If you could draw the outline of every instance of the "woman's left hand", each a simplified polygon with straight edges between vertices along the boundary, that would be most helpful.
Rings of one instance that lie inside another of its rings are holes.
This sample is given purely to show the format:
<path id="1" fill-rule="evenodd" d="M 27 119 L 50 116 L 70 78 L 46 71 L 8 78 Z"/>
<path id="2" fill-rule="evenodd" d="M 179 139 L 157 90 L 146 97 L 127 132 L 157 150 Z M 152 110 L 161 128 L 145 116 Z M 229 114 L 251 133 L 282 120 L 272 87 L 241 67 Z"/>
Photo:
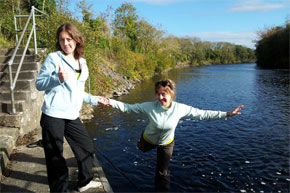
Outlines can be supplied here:
<path id="1" fill-rule="evenodd" d="M 240 112 L 239 112 L 244 106 L 245 105 L 241 105 L 237 107 L 232 111 L 231 112 L 227 112 L 227 117 L 236 116 L 234 115 L 239 115 L 242 113 Z"/>

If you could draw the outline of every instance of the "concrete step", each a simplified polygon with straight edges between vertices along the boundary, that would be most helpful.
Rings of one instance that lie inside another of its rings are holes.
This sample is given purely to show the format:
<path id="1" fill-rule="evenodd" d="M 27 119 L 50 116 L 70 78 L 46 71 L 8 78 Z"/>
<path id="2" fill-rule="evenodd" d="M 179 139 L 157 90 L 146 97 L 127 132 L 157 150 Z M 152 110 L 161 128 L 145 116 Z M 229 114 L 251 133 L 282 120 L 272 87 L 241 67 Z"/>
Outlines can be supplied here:
<path id="1" fill-rule="evenodd" d="M 22 80 L 17 80 L 15 88 L 15 90 L 31 90 L 35 89 L 35 80 L 33 79 L 26 79 Z M 5 90 L 10 90 L 10 84 L 9 80 L 2 80 L 0 83 L 0 90 L 4 91 Z"/>
<path id="2" fill-rule="evenodd" d="M 6 48 L 1 48 L 0 50 L 0 54 L 1 56 L 5 56 L 12 55 L 15 49 L 13 48 L 8 48 L 4 49 Z M 22 55 L 24 51 L 24 48 L 19 48 L 17 52 L 17 55 Z M 29 49 L 27 49 L 26 54 L 27 55 L 31 55 L 33 52 Z"/>
<path id="3" fill-rule="evenodd" d="M 26 62 L 22 64 L 21 71 L 37 70 L 39 69 L 39 63 L 37 62 Z M 4 72 L 8 73 L 9 71 L 8 65 L 6 64 L 0 63 L 0 72 Z M 12 66 L 12 71 L 16 72 L 18 68 L 19 64 L 20 63 L 13 63 Z"/>
<path id="4" fill-rule="evenodd" d="M 18 76 L 18 80 L 25 79 L 32 79 L 32 78 L 36 80 L 36 78 L 38 74 L 37 70 L 30 70 L 26 71 L 20 71 L 19 75 Z M 9 72 L 5 71 L 6 72 L 0 72 L 0 81 L 3 80 L 9 80 Z M 12 74 L 13 79 L 14 78 L 16 74 L 15 70 Z"/>
<path id="5" fill-rule="evenodd" d="M 41 106 L 43 102 L 43 93 L 41 92 L 35 92 L 36 96 L 35 99 L 23 100 L 16 100 L 16 113 L 17 114 L 13 115 L 6 112 L 11 112 L 11 101 L 9 100 L 2 100 L 1 103 L 3 103 L 3 109 L 0 105 L 1 112 L 0 113 L 0 126 L 17 127 L 20 129 L 20 133 L 21 135 L 26 133 L 38 127 L 39 127 L 39 123 L 41 114 Z"/>
<path id="6" fill-rule="evenodd" d="M 23 113 L 21 112 L 19 113 L 15 114 L 17 115 L 13 115 L 6 113 L 0 113 L 0 126 L 11 127 L 16 127 L 21 128 L 22 124 L 24 120 L 23 119 Z"/>
<path id="7" fill-rule="evenodd" d="M 32 62 L 39 61 L 39 57 L 37 56 L 32 55 L 28 55 L 24 57 L 24 62 Z M 5 64 L 7 64 L 12 56 L 0 56 L 0 63 Z M 19 63 L 21 59 L 22 56 L 20 55 L 16 55 L 14 59 L 13 63 Z"/>
<path id="8" fill-rule="evenodd" d="M 36 99 L 37 95 L 37 92 L 39 91 L 22 90 L 18 90 L 14 91 L 14 99 L 17 100 L 25 100 Z M 10 90 L 0 90 L 0 101 L 2 100 L 6 101 L 11 100 L 11 95 Z"/>
<path id="9" fill-rule="evenodd" d="M 11 127 L 6 127 L 0 126 L 0 166 L 0 175 L 2 175 L 2 173 L 6 167 L 9 160 L 11 154 L 16 145 L 16 142 L 18 138 L 20 135 L 19 128 Z"/>
<path id="10" fill-rule="evenodd" d="M 11 100 L 0 100 L 0 113 L 8 113 L 12 112 L 12 109 Z M 15 106 L 16 112 L 23 112 L 25 109 L 27 105 L 26 106 L 26 101 L 24 100 L 15 100 Z"/>

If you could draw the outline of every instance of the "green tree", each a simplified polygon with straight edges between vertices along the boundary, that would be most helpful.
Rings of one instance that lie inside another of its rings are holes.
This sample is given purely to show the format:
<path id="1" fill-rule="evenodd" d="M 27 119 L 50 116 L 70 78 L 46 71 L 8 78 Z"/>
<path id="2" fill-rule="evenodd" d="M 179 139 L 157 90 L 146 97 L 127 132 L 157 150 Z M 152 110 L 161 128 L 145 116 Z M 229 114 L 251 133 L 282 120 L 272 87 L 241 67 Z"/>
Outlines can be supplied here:
<path id="1" fill-rule="evenodd" d="M 163 38 L 163 44 L 164 50 L 165 50 L 177 61 L 181 61 L 182 63 L 182 56 L 179 42 L 178 38 L 173 36 L 168 36 L 170 37 Z"/>
<path id="2" fill-rule="evenodd" d="M 257 41 L 256 46 L 256 50 L 257 62 L 258 66 L 265 68 L 272 68 L 276 69 L 278 68 L 289 69 L 289 43 L 290 25 L 289 21 L 287 21 L 285 26 L 281 26 L 275 27 L 259 33 L 260 39 Z"/>
<path id="3" fill-rule="evenodd" d="M 193 64 L 193 58 L 194 56 L 192 55 L 194 47 L 193 46 L 193 40 L 189 38 L 180 38 L 179 41 L 181 53 L 185 55 L 185 59 L 191 64 Z"/>
<path id="4" fill-rule="evenodd" d="M 32 6 L 33 6 L 38 9 L 47 14 L 51 14 L 55 12 L 56 12 L 56 4 L 55 0 L 28 0 L 27 7 L 27 11 L 30 12 Z"/>
<path id="5" fill-rule="evenodd" d="M 147 54 L 152 54 L 153 52 L 155 53 L 160 47 L 160 46 L 164 32 L 160 30 L 159 30 L 148 23 L 147 21 L 142 20 L 138 22 L 137 23 L 136 33 L 137 37 L 137 49 L 140 53 Z"/>
<path id="6" fill-rule="evenodd" d="M 92 4 L 88 4 L 86 0 L 82 0 L 78 3 L 77 7 L 81 9 L 82 17 L 83 22 L 91 23 L 93 19 L 93 15 L 91 10 Z"/>
<path id="7" fill-rule="evenodd" d="M 1 14 L 0 21 L 0 31 L 3 37 L 8 40 L 13 41 L 15 36 L 14 23 L 13 17 L 14 15 L 14 6 L 13 2 L 5 0 L 0 0 L 0 5 L 1 3 L 0 10 L 0 16 Z"/>
<path id="8" fill-rule="evenodd" d="M 71 15 L 71 14 L 68 8 L 69 2 L 68 0 L 55 0 L 57 11 L 59 13 L 62 15 Z"/>
<path id="9" fill-rule="evenodd" d="M 137 25 L 138 17 L 136 12 L 136 8 L 130 3 L 125 3 L 115 10 L 115 18 L 113 22 L 114 31 L 114 35 L 121 38 L 121 40 L 123 40 L 125 45 L 129 45 L 129 49 L 133 51 L 136 51 L 137 45 Z M 126 42 L 129 41 L 128 43 Z"/>

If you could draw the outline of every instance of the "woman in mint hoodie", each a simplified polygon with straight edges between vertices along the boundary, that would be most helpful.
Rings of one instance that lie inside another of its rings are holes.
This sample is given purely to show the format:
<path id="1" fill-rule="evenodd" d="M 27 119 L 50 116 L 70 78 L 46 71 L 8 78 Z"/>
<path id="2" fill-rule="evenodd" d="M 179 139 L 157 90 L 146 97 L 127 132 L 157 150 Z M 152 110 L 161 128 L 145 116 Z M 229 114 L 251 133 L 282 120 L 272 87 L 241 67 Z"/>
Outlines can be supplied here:
<path id="1" fill-rule="evenodd" d="M 157 161 L 155 179 L 155 190 L 158 192 L 165 192 L 169 190 L 170 184 L 170 176 L 168 166 L 173 152 L 175 128 L 182 117 L 189 116 L 202 120 L 206 120 L 221 119 L 241 114 L 239 111 L 243 108 L 243 105 L 238 106 L 232 112 L 228 112 L 205 110 L 201 110 L 181 103 L 175 102 L 175 85 L 173 81 L 169 79 L 156 82 L 155 89 L 156 101 L 133 104 L 126 104 L 122 102 L 111 99 L 106 99 L 104 98 L 99 102 L 105 105 L 109 105 L 123 112 L 143 113 L 149 118 L 149 123 L 144 130 L 137 145 L 141 151 L 146 152 L 154 148 L 157 148 Z"/>
<path id="2" fill-rule="evenodd" d="M 86 61 L 83 57 L 84 53 L 84 41 L 82 36 L 74 25 L 68 23 L 60 26 L 57 31 L 56 38 L 56 47 L 57 51 L 49 54 L 44 61 L 36 81 L 36 88 L 40 91 L 44 91 L 44 101 L 41 109 L 42 113 L 41 121 L 43 145 L 45 154 L 48 181 L 50 192 L 67 192 L 68 182 L 68 169 L 63 154 L 63 141 L 65 136 L 76 158 L 78 165 L 78 191 L 84 191 L 90 188 L 95 188 L 101 185 L 101 183 L 93 180 L 92 165 L 93 167 L 94 150 L 92 141 L 86 129 L 79 118 L 79 113 L 84 102 L 94 105 L 98 105 L 98 97 L 90 95 L 84 91 L 85 87 L 85 82 L 89 75 L 88 69 Z"/>

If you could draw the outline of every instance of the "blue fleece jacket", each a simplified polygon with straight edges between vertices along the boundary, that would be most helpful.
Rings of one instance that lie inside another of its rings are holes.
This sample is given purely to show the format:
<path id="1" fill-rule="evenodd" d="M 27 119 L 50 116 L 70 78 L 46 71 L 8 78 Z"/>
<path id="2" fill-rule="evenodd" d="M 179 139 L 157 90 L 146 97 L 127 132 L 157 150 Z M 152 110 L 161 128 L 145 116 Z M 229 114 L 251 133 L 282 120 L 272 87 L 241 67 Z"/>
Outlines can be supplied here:
<path id="1" fill-rule="evenodd" d="M 75 70 L 72 66 L 67 60 L 64 56 L 61 51 L 59 51 L 48 54 L 41 68 L 38 76 L 36 80 L 36 86 L 37 90 L 41 91 L 45 91 L 44 96 L 44 101 L 41 109 L 43 113 L 49 116 L 65 119 L 73 120 L 79 117 L 79 113 L 81 109 L 83 102 L 94 105 L 98 105 L 98 98 L 89 94 L 85 92 L 85 82 L 88 78 L 89 74 L 88 68 L 85 59 L 81 58 L 79 60 L 81 67 L 81 75 L 77 80 L 77 75 Z M 59 64 L 65 72 L 69 74 L 69 78 L 66 82 L 61 82 L 58 76 Z"/>

